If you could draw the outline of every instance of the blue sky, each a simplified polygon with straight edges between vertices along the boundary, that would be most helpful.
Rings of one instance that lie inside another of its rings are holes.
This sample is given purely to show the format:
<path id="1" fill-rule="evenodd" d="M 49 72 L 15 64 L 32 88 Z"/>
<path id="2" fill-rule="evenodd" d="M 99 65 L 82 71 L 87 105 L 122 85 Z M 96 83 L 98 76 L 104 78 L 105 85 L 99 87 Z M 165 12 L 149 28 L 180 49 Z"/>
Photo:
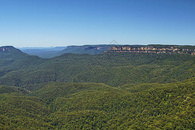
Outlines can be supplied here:
<path id="1" fill-rule="evenodd" d="M 147 44 L 152 43 L 190 45 L 195 45 L 195 0 L 0 0 L 0 46 L 8 45 L 12 45 L 16 47 L 38 47 L 59 46 L 76 45 L 109 43 L 113 40 L 115 40 L 120 44 Z"/>

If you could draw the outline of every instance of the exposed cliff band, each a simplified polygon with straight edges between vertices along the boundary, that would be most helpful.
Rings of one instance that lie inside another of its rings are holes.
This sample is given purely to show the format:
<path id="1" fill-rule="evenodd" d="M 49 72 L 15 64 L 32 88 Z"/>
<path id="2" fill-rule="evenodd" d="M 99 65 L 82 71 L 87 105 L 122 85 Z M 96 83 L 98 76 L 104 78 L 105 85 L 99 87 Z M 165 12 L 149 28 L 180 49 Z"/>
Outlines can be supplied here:
<path id="1" fill-rule="evenodd" d="M 134 46 L 127 45 L 123 46 L 112 46 L 109 51 L 112 52 L 124 52 L 141 53 L 155 53 L 157 54 L 162 53 L 166 53 L 173 54 L 171 53 L 187 54 L 195 55 L 195 46 L 178 46 L 166 45 L 168 46 L 163 45 L 159 45 L 153 46 L 150 45 L 146 46 Z"/>

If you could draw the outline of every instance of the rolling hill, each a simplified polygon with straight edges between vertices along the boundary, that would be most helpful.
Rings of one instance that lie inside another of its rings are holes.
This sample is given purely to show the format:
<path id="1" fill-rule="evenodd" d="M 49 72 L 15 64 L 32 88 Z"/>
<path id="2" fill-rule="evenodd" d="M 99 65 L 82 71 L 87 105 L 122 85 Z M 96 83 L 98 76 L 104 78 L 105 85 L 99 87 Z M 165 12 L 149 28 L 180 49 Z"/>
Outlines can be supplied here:
<path id="1" fill-rule="evenodd" d="M 1 117 L 0 128 L 4 129 L 19 128 L 27 129 L 31 128 L 36 129 L 80 129 L 146 129 L 194 129 L 194 103 L 195 79 L 194 78 L 176 83 L 153 85 L 155 84 L 146 84 L 151 88 L 140 90 L 139 85 L 136 92 L 136 86 L 134 86 L 134 92 L 126 91 L 119 88 L 114 88 L 105 84 L 93 83 L 58 83 L 54 82 L 43 84 L 37 86 L 39 89 L 32 92 L 25 93 L 22 91 L 16 91 L 17 88 L 12 87 L 13 90 L 9 87 L 4 86 L 0 87 L 8 90 L 11 92 L 5 91 L 0 94 L 1 98 L 0 103 L 1 111 L 0 115 Z M 131 89 L 132 85 L 128 88 Z M 126 90 L 128 87 L 126 84 Z"/>

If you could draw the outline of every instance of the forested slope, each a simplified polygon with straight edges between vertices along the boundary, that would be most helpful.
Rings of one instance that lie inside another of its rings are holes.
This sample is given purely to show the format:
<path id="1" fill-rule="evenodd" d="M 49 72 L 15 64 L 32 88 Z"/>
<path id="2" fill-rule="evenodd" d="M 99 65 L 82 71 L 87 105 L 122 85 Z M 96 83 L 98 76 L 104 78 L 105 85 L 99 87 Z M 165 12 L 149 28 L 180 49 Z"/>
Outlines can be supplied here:
<path id="1" fill-rule="evenodd" d="M 133 92 L 126 91 L 119 88 L 114 88 L 103 84 L 89 83 L 56 83 L 54 82 L 40 85 L 38 90 L 28 93 L 14 89 L 11 93 L 4 92 L 0 94 L 1 98 L 0 102 L 1 112 L 0 114 L 1 118 L 0 128 L 21 128 L 28 129 L 26 128 L 63 129 L 194 129 L 195 113 L 195 80 L 193 77 L 192 79 L 186 80 L 182 82 L 166 84 L 161 84 L 150 87 L 149 89 L 140 91 L 139 85 L 137 92 L 133 91 Z M 5 90 L 7 86 L 3 86 Z M 135 85 L 133 89 L 137 89 Z M 131 89 L 132 85 L 128 87 Z"/>
<path id="2" fill-rule="evenodd" d="M 167 129 L 195 129 L 195 63 L 195 57 L 184 54 L 146 54 L 124 53 L 105 53 L 97 55 L 77 54 L 66 54 L 50 59 L 44 59 L 34 56 L 30 56 L 12 47 L 8 47 L 6 52 L 1 47 L 0 60 L 0 129 L 91 129 Z"/>
<path id="3" fill-rule="evenodd" d="M 165 83 L 181 81 L 195 76 L 195 57 L 190 55 L 182 54 L 144 54 L 122 53 L 106 53 L 97 55 L 77 54 L 65 54 L 61 56 L 49 59 L 42 59 L 38 57 L 32 56 L 27 55 L 23 53 L 22 56 L 14 54 L 14 56 L 10 55 L 7 56 L 0 61 L 1 66 L 0 67 L 0 84 L 5 85 L 21 86 L 29 89 L 33 89 L 36 84 L 48 82 L 52 81 L 59 82 L 87 82 L 104 83 L 115 87 L 123 85 L 129 83 L 135 84 L 142 83 Z"/>

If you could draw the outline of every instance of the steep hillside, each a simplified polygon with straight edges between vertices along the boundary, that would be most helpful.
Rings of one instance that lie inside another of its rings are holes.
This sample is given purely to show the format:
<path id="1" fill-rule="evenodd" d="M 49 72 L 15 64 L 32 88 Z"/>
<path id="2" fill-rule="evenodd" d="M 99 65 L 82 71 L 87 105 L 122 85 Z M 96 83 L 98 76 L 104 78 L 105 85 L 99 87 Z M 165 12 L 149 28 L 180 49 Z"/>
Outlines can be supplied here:
<path id="1" fill-rule="evenodd" d="M 36 56 L 30 56 L 15 48 L 11 46 L 6 46 L 4 47 L 0 47 L 0 83 L 1 84 L 20 86 L 19 83 L 22 79 L 20 78 L 23 72 L 26 72 L 26 70 L 32 69 L 36 67 L 36 65 L 40 64 L 46 60 L 40 58 Z"/>
<path id="2" fill-rule="evenodd" d="M 29 56 L 28 54 L 24 53 L 18 49 L 17 49 L 12 46 L 3 46 L 5 47 L 0 47 L 0 67 L 2 67 L 6 66 L 8 69 L 8 67 L 17 68 L 22 68 L 32 66 L 36 64 L 40 63 L 40 61 L 44 61 L 42 59 L 36 56 Z"/>
<path id="3" fill-rule="evenodd" d="M 17 49 L 11 46 L 2 46 L 4 47 L 0 47 L 0 66 L 2 66 L 0 67 L 9 65 L 15 60 L 19 60 L 17 59 L 23 58 L 27 55 L 23 53 L 18 49 Z"/>

